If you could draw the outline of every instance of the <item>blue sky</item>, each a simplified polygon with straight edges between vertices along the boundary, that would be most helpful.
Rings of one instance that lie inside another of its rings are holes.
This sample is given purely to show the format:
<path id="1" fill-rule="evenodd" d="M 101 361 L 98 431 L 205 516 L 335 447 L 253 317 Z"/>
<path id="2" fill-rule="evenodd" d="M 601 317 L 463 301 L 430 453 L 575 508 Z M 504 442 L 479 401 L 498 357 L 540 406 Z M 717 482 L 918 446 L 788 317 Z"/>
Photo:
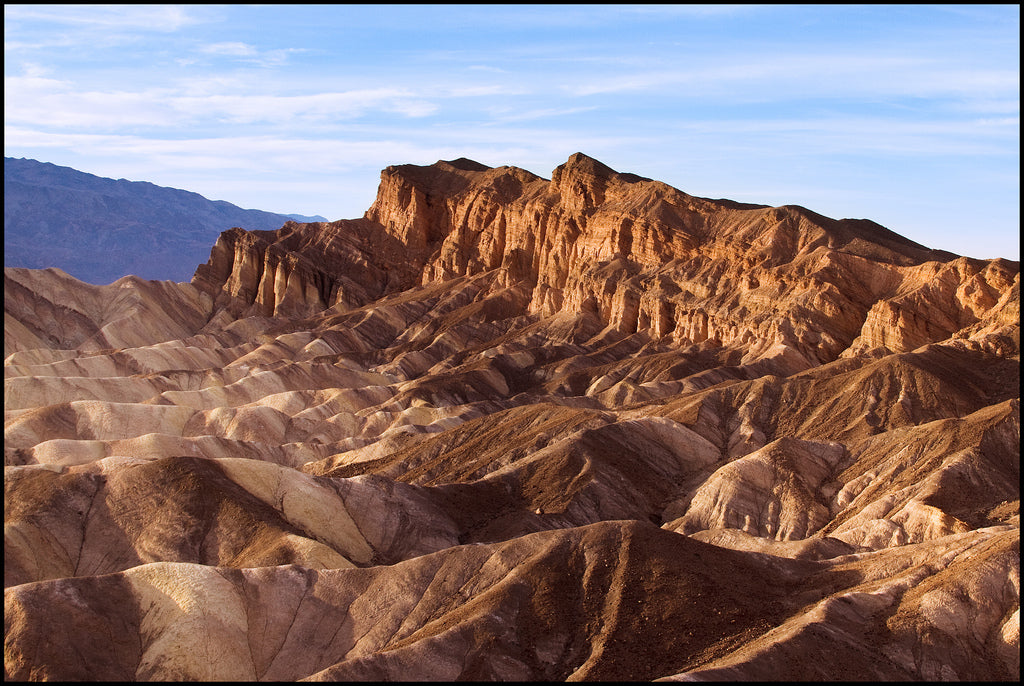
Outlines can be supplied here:
<path id="1" fill-rule="evenodd" d="M 775 205 L 800 204 L 827 216 L 869 218 L 923 244 L 975 257 L 1019 258 L 1019 5 L 920 6 L 470 5 L 101 6 L 5 5 L 5 156 L 34 158 L 103 176 L 187 189 L 247 208 L 345 218 L 360 217 L 372 201 L 384 166 L 467 157 L 491 166 L 514 165 L 544 176 L 579 150 L 616 169 L 658 179 L 693 195 Z"/>

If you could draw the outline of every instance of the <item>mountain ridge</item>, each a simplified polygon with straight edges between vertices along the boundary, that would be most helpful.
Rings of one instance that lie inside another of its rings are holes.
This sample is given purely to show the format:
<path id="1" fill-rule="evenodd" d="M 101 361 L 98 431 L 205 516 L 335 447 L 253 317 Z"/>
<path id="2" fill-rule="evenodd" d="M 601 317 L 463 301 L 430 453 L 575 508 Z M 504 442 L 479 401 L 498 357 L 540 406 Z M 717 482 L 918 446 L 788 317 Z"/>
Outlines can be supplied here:
<path id="1" fill-rule="evenodd" d="M 109 283 L 128 274 L 149 278 L 187 281 L 194 266 L 204 258 L 206 248 L 219 232 L 238 224 L 254 229 L 275 229 L 291 219 L 316 220 L 323 218 L 245 210 L 225 201 L 212 201 L 191 191 L 159 186 L 148 182 L 109 179 L 50 163 L 23 158 L 5 158 L 5 266 L 38 268 L 57 267 L 89 283 Z"/>
<path id="2" fill-rule="evenodd" d="M 933 283 L 937 264 L 948 264 L 944 310 L 950 311 L 946 335 L 982 318 L 982 311 L 997 304 L 992 294 L 1010 285 L 1016 264 L 1007 260 L 978 260 L 927 249 L 867 220 L 832 220 L 797 206 L 734 208 L 689 195 L 658 182 L 616 172 L 579 153 L 554 171 L 551 181 L 514 167 L 491 168 L 466 160 L 458 166 L 442 161 L 429 166 L 404 165 L 385 168 L 377 198 L 361 219 L 314 225 L 289 225 L 276 232 L 248 234 L 240 248 L 240 234 L 224 234 L 212 251 L 211 260 L 198 268 L 192 284 L 237 308 L 248 305 L 270 315 L 295 308 L 309 313 L 332 306 L 359 307 L 371 298 L 437 280 L 494 271 L 500 287 L 529 289 L 528 313 L 595 310 L 601 320 L 627 332 L 648 326 L 659 332 L 679 331 L 689 341 L 745 335 L 736 329 L 736 309 L 762 315 L 750 334 L 791 348 L 820 362 L 832 359 L 855 342 L 856 334 L 830 343 L 827 351 L 801 340 L 858 327 L 861 347 L 884 343 L 894 350 L 914 348 L 930 335 L 906 330 L 907 342 L 865 328 L 870 317 L 906 317 L 918 304 L 899 293 L 920 279 Z M 807 309 L 801 300 L 828 301 L 828 307 L 814 306 L 812 320 L 832 311 L 826 322 L 793 318 L 793 332 L 767 331 L 779 317 L 764 312 L 765 297 L 776 298 L 773 308 Z M 801 294 L 788 294 L 794 284 L 773 274 L 786 265 L 795 265 Z M 720 327 L 706 305 L 717 290 L 716 304 L 729 324 Z M 965 278 L 984 303 L 962 301 Z M 755 301 L 729 304 L 725 289 Z M 245 273 L 231 271 L 240 260 L 252 265 Z M 751 280 L 749 270 L 757 269 L 761 275 Z M 367 282 L 381 288 L 367 292 Z M 303 256 L 281 261 L 284 254 Z"/>

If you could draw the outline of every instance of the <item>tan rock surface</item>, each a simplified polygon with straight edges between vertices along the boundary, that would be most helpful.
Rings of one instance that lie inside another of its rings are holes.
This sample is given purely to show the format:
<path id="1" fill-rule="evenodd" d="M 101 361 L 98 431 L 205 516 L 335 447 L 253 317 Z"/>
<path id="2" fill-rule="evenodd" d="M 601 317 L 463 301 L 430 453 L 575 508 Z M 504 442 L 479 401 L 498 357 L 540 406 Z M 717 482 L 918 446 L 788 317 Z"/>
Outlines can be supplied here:
<path id="1" fill-rule="evenodd" d="M 973 260 L 921 247 L 867 220 L 832 220 L 797 206 L 765 207 L 696 197 L 576 154 L 546 179 L 513 167 L 489 168 L 466 159 L 386 168 L 376 200 L 362 219 L 223 233 L 189 285 L 127 278 L 102 288 L 81 283 L 56 270 L 5 270 L 5 677 L 15 679 L 156 680 L 972 679 L 1019 678 L 1019 264 L 1005 260 Z"/>

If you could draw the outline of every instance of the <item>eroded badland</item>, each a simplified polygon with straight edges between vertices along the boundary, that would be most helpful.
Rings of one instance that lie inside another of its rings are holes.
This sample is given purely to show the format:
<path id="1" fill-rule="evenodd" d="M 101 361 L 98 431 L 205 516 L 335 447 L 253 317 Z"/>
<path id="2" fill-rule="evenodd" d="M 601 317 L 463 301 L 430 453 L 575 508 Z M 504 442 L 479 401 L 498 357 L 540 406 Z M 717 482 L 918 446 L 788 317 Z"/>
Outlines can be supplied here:
<path id="1" fill-rule="evenodd" d="M 798 206 L 766 207 L 696 197 L 576 154 L 545 179 L 512 167 L 489 168 L 466 159 L 384 169 L 377 199 L 361 219 L 224 232 L 189 284 L 125 279 L 92 287 L 55 270 L 5 269 L 5 677 L 10 679 L 175 680 L 1018 679 L 1019 669 L 1019 262 L 971 259 L 925 248 L 866 220 L 832 220 Z"/>

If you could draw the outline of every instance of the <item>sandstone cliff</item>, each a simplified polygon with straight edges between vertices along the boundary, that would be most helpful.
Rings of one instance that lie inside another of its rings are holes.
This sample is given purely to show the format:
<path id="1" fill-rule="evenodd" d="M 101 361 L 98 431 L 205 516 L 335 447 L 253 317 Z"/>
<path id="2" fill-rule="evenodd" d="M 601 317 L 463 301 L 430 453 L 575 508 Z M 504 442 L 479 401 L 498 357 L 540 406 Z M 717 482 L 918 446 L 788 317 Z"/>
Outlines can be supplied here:
<path id="1" fill-rule="evenodd" d="M 901 353 L 998 319 L 1011 302 L 1006 295 L 1018 282 L 1018 266 L 1005 260 L 979 261 L 927 249 L 866 220 L 832 220 L 796 206 L 770 208 L 693 197 L 659 182 L 614 171 L 579 152 L 554 171 L 550 181 L 513 167 L 490 168 L 464 159 L 422 167 L 404 165 L 385 169 L 376 200 L 361 220 L 305 225 L 290 224 L 276 232 L 225 232 L 193 282 L 206 292 L 229 296 L 263 314 L 316 312 L 327 307 L 357 308 L 382 295 L 453 278 L 493 273 L 496 287 L 522 289 L 526 297 L 523 315 L 590 314 L 624 334 L 640 331 L 679 346 L 711 343 L 742 351 L 747 362 L 765 357 L 784 358 L 789 367 L 813 365 L 876 348 Z"/>

